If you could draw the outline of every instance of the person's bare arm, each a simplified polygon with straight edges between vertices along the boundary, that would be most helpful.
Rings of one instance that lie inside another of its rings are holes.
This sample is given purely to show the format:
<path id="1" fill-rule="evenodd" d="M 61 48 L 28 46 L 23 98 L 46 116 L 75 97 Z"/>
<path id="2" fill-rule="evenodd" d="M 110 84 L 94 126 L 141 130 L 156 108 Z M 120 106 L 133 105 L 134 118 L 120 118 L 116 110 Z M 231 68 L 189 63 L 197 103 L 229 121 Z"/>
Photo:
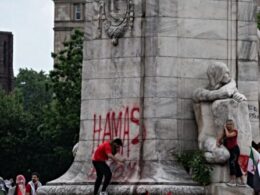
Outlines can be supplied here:
<path id="1" fill-rule="evenodd" d="M 30 195 L 27 191 L 26 194 L 26 195 Z"/>
<path id="2" fill-rule="evenodd" d="M 114 161 L 117 162 L 123 163 L 124 161 L 124 159 L 120 159 L 111 154 L 108 154 L 108 157 Z"/>
<path id="3" fill-rule="evenodd" d="M 226 127 L 227 126 L 224 126 L 224 130 L 225 130 L 226 137 L 233 137 L 237 135 L 237 133 L 235 131 L 231 132 L 228 131 Z"/>
<path id="4" fill-rule="evenodd" d="M 222 139 L 223 139 L 225 134 L 224 131 L 224 129 L 218 137 L 217 137 L 216 141 L 216 145 L 219 146 L 222 144 L 220 143 Z"/>

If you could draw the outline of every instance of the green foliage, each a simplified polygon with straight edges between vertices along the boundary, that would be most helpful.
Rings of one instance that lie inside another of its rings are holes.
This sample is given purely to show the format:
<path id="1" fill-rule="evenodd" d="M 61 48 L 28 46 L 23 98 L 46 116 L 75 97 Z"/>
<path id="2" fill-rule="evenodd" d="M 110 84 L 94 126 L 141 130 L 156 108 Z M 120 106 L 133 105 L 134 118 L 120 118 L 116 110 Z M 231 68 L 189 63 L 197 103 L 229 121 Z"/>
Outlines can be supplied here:
<path id="1" fill-rule="evenodd" d="M 59 177 L 68 169 L 72 162 L 72 147 L 78 140 L 80 116 L 81 82 L 82 57 L 83 43 L 83 32 L 75 31 L 70 40 L 64 43 L 64 49 L 57 54 L 53 54 L 55 62 L 55 69 L 48 75 L 43 72 L 37 72 L 33 70 L 21 69 L 15 80 L 15 89 L 11 94 L 6 94 L 0 90 L 0 146 L 1 150 L 0 171 L 0 176 L 7 178 L 14 177 L 18 174 L 24 174 L 29 179 L 32 171 L 36 171 L 40 173 L 43 183 Z"/>
<path id="2" fill-rule="evenodd" d="M 260 13 L 257 13 L 256 18 L 257 24 L 257 28 L 260 29 Z"/>
<path id="3" fill-rule="evenodd" d="M 74 34 L 71 35 L 71 39 L 64 43 L 64 49 L 57 54 L 53 54 L 54 60 L 55 61 L 54 70 L 50 72 L 51 85 L 49 86 L 53 91 L 53 100 L 46 110 L 46 116 L 44 124 L 46 129 L 52 129 L 55 133 L 54 132 L 55 143 L 58 145 L 67 146 L 70 151 L 71 151 L 73 145 L 77 142 L 78 138 L 80 123 L 80 115 L 81 93 L 81 76 L 83 56 L 83 34 L 80 30 L 75 30 Z"/>
<path id="4" fill-rule="evenodd" d="M 50 85 L 50 80 L 48 76 L 43 71 L 37 72 L 31 69 L 32 70 L 24 69 L 20 69 L 18 74 L 15 80 L 15 89 L 19 91 L 21 94 L 23 98 L 23 104 L 25 111 L 26 111 L 30 113 L 34 116 L 33 124 L 34 122 L 36 126 L 43 121 L 42 120 L 42 115 L 46 105 L 50 103 L 52 96 L 52 92 L 48 88 L 49 83 Z"/>
<path id="5" fill-rule="evenodd" d="M 1 91 L 0 100 L 0 149 L 1 147 L 0 175 L 6 177 L 15 177 L 18 173 L 22 173 L 29 177 L 31 170 L 39 170 L 40 165 L 44 160 L 41 155 L 44 148 L 45 143 L 38 127 L 42 123 L 44 115 L 43 115 L 46 105 L 50 103 L 52 94 L 51 91 L 46 90 L 46 86 L 49 81 L 48 76 L 42 72 L 38 73 L 32 70 L 25 69 L 21 69 L 15 80 L 15 89 L 11 94 L 6 94 Z"/>
<path id="6" fill-rule="evenodd" d="M 212 169 L 212 168 L 206 161 L 202 151 L 188 151 L 186 152 L 181 154 L 177 156 L 177 161 L 183 165 L 187 172 L 191 172 L 192 178 L 192 179 L 196 181 L 200 184 L 205 186 L 206 185 L 210 184 L 210 176 Z"/>
<path id="7" fill-rule="evenodd" d="M 64 49 L 56 54 L 52 54 L 55 62 L 54 66 L 54 70 L 49 73 L 50 81 L 48 88 L 53 91 L 53 95 L 51 103 L 46 106 L 44 113 L 44 117 L 42 125 L 40 126 L 41 134 L 48 144 L 48 147 L 52 148 L 51 152 L 55 154 L 52 164 L 54 169 L 53 171 L 59 175 L 63 174 L 68 169 L 72 162 L 73 158 L 72 153 L 72 149 L 74 145 L 78 140 L 80 121 L 81 90 L 81 76 L 83 56 L 83 43 L 84 35 L 81 31 L 75 30 L 70 40 L 64 43 Z"/>

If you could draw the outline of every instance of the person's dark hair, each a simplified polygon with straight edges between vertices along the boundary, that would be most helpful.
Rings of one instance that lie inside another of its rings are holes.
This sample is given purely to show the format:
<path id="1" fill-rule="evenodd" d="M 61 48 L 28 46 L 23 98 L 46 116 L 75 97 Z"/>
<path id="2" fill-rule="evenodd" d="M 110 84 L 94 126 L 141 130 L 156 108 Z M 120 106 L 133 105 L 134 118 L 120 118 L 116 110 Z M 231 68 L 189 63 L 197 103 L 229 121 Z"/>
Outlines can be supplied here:
<path id="1" fill-rule="evenodd" d="M 123 143 L 121 139 L 119 138 L 115 138 L 113 141 L 113 143 L 115 143 L 120 146 L 122 147 L 123 145 Z"/>
<path id="2" fill-rule="evenodd" d="M 35 172 L 34 171 L 31 175 L 33 176 L 34 175 L 38 177 L 39 178 L 40 177 L 39 173 Z"/>
<path id="3" fill-rule="evenodd" d="M 252 140 L 252 144 L 251 144 L 253 148 L 257 150 L 260 149 L 260 142 L 258 143 L 257 143 L 253 141 Z"/>

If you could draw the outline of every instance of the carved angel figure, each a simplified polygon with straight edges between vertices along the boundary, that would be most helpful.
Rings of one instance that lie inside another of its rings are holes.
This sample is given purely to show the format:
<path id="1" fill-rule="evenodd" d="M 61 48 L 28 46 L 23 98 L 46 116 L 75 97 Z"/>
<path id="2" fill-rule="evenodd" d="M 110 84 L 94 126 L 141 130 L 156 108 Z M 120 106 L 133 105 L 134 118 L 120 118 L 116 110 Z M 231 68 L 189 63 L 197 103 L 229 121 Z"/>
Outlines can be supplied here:
<path id="1" fill-rule="evenodd" d="M 231 78 L 229 70 L 226 64 L 225 64 L 221 62 L 215 62 L 208 67 L 207 74 L 209 80 L 209 84 L 205 89 L 203 88 L 199 88 L 195 90 L 193 94 L 193 98 L 194 102 L 209 101 L 213 101 L 219 99 L 233 98 L 235 100 L 239 102 L 247 100 L 245 96 L 242 94 L 238 92 L 235 81 Z"/>
<path id="2" fill-rule="evenodd" d="M 235 81 L 231 78 L 229 69 L 228 69 L 227 65 L 221 62 L 216 62 L 208 66 L 207 74 L 209 81 L 209 85 L 205 88 L 199 88 L 195 90 L 193 94 L 194 108 L 196 119 L 198 126 L 199 135 L 198 136 L 199 148 L 205 152 L 204 154 L 208 162 L 213 163 L 224 163 L 229 157 L 229 153 L 227 149 L 223 145 L 220 147 L 216 147 L 216 141 L 218 129 L 215 129 L 217 124 L 213 125 L 210 121 L 217 121 L 208 113 L 212 112 L 212 107 L 214 100 L 233 99 L 238 102 L 245 101 L 246 97 L 242 94 L 238 92 Z M 202 109 L 204 109 L 209 106 L 207 114 L 203 113 Z M 208 102 L 211 104 L 205 104 L 201 105 L 200 102 Z"/>

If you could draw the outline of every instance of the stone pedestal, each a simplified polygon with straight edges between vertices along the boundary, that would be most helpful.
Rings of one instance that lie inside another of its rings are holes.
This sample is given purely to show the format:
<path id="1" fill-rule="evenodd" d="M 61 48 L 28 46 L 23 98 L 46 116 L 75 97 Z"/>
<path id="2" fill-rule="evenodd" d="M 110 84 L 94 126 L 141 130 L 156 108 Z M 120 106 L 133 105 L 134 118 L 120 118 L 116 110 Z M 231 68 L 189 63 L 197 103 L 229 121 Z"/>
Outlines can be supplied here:
<path id="1" fill-rule="evenodd" d="M 107 190 L 109 194 L 114 195 L 121 195 L 138 194 L 142 195 L 147 193 L 145 192 L 149 192 L 149 195 L 171 194 L 170 193 L 170 192 L 175 195 L 184 195 L 188 194 L 201 195 L 205 194 L 205 192 L 204 187 L 198 186 L 194 186 L 190 185 L 190 186 L 178 184 L 173 184 L 169 185 L 163 184 L 152 185 L 138 184 L 128 184 L 130 185 L 125 184 L 115 185 L 113 184 L 109 186 Z M 62 186 L 64 185 L 45 186 L 39 190 L 39 193 L 42 194 L 57 195 L 55 194 L 72 195 L 83 195 L 81 194 L 93 195 L 93 187 L 90 185 L 83 184 L 79 184 L 77 185 L 68 185 Z M 51 192 L 46 193 L 50 188 Z"/>
<path id="2" fill-rule="evenodd" d="M 213 184 L 206 188 L 206 194 L 215 195 L 254 195 L 254 193 L 253 189 L 248 186 L 246 187 L 230 187 L 228 186 L 224 183 L 220 183 L 216 184 Z"/>
<path id="3" fill-rule="evenodd" d="M 177 163 L 171 164 L 165 162 L 161 163 L 157 162 L 143 162 L 149 164 L 143 164 L 143 175 L 140 179 L 136 178 L 123 178 L 120 182 L 121 176 L 120 178 L 119 172 L 114 171 L 114 178 L 112 182 L 108 189 L 108 192 L 113 195 L 122 195 L 143 194 L 147 191 L 150 195 L 154 195 L 170 193 L 176 194 L 204 194 L 204 187 L 200 186 L 196 183 L 192 181 L 189 175 Z M 45 195 L 56 195 L 60 194 L 65 195 L 93 195 L 94 184 L 93 179 L 95 179 L 95 175 L 90 179 L 87 174 L 84 173 L 91 169 L 91 165 L 86 163 L 81 165 L 74 162 L 70 170 L 61 177 L 56 180 L 50 182 L 45 186 L 38 189 L 38 194 Z M 125 167 L 125 172 L 128 172 L 128 167 Z"/>
<path id="4" fill-rule="evenodd" d="M 251 128 L 249 117 L 248 107 L 247 102 L 241 102 L 239 103 L 232 99 L 227 99 L 223 100 L 217 100 L 212 103 L 202 103 L 194 104 L 194 109 L 198 126 L 199 136 L 199 144 L 202 150 L 207 151 L 206 153 L 212 153 L 215 158 L 220 158 L 213 153 L 216 147 L 216 138 L 220 131 L 223 131 L 223 125 L 227 119 L 233 119 L 235 124 L 235 128 L 238 129 L 238 142 L 242 155 L 248 155 L 250 150 L 250 146 L 252 141 Z M 253 190 L 249 187 L 245 188 L 237 187 L 230 187 L 225 184 L 230 180 L 229 169 L 226 162 L 225 164 L 220 165 L 212 164 L 213 169 L 211 177 L 212 184 L 206 188 L 206 193 L 209 194 L 219 195 L 226 194 L 228 195 L 239 194 L 243 195 L 248 194 L 253 194 Z M 246 178 L 243 179 L 246 181 Z"/>
<path id="5" fill-rule="evenodd" d="M 211 181 L 213 184 L 218 183 L 225 183 L 229 181 L 230 180 L 229 169 L 227 164 L 225 165 L 212 165 L 213 169 L 211 176 Z"/>

